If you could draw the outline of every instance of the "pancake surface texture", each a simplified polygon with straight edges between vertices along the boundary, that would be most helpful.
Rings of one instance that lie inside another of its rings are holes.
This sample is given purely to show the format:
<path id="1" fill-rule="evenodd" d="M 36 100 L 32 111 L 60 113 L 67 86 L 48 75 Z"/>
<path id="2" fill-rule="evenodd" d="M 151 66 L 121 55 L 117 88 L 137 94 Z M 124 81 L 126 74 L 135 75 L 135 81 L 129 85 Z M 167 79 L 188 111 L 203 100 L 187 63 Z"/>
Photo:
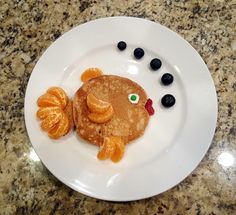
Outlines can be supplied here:
<path id="1" fill-rule="evenodd" d="M 145 104 L 147 100 L 147 95 L 141 86 L 129 79 L 118 76 L 110 75 L 102 75 L 102 76 L 94 78 L 84 83 L 81 87 L 75 94 L 73 104 L 73 114 L 76 130 L 80 137 L 90 142 L 99 146 L 103 143 L 105 137 L 116 136 L 121 137 L 125 144 L 141 136 L 144 132 L 149 120 L 149 116 L 147 111 L 145 108 Z M 90 121 L 88 115 L 90 112 L 86 102 L 86 98 L 89 93 L 91 93 L 98 98 L 111 104 L 114 110 L 114 114 L 110 121 L 101 124 Z M 137 104 L 132 104 L 129 100 L 129 94 L 136 94 L 139 96 L 139 100 Z"/>

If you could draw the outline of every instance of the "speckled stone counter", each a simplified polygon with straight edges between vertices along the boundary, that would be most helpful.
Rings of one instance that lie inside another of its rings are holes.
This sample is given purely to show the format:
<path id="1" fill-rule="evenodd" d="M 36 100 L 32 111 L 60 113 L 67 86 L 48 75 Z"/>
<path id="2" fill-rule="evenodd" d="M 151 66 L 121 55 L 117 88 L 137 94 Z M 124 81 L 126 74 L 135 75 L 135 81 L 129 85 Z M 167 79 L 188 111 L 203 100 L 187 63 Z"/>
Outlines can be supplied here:
<path id="1" fill-rule="evenodd" d="M 55 0 L 46 1 L 20 0 L 10 1 L 2 0 L 0 6 L 0 123 L 0 214 L 117 214 L 199 214 L 219 215 L 226 214 L 236 214 L 236 26 L 236 0 L 213 0 L 209 1 L 163 0 L 158 1 L 150 0 L 109 1 L 93 0 L 84 1 L 74 0 L 63 1 Z M 183 182 L 164 193 L 148 199 L 125 203 L 117 203 L 102 201 L 85 196 L 70 189 L 59 181 L 35 158 L 33 150 L 28 138 L 24 122 L 24 97 L 27 83 L 34 66 L 39 58 L 49 45 L 65 32 L 77 25 L 101 17 L 119 15 L 141 17 L 158 22 L 179 33 L 198 51 L 206 63 L 212 75 L 217 91 L 219 109 L 217 127 L 213 142 L 208 152 L 200 164 Z"/>

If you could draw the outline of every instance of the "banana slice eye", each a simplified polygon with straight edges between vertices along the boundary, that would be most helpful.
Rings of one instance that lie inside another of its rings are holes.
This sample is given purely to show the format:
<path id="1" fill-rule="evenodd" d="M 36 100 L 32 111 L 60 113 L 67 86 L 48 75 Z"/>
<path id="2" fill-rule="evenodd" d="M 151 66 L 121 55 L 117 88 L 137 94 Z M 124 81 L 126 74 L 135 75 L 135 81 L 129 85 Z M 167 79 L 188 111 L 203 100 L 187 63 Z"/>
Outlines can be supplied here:
<path id="1" fill-rule="evenodd" d="M 137 104 L 139 101 L 139 95 L 137 94 L 131 93 L 133 94 L 129 94 L 128 97 L 129 101 L 133 104 Z"/>

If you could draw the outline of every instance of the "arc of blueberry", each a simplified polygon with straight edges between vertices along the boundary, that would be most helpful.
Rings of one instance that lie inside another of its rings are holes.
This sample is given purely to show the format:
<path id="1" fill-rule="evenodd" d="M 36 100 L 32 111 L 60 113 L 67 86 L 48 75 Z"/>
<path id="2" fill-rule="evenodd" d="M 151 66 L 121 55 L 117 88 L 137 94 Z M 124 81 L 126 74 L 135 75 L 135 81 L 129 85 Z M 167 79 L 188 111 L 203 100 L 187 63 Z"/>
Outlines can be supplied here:
<path id="1" fill-rule="evenodd" d="M 175 100 L 176 101 L 174 96 L 170 94 L 167 94 L 163 96 L 161 100 L 162 105 L 167 108 L 171 107 L 175 104 Z M 166 86 L 171 84 L 172 83 L 174 79 L 173 75 L 169 73 L 166 73 L 162 75 L 161 80 L 162 84 Z M 160 69 L 162 65 L 162 61 L 161 60 L 157 58 L 153 58 L 150 62 L 150 68 L 154 71 L 156 71 Z M 143 57 L 145 53 L 143 49 L 139 47 L 137 48 L 135 48 L 133 52 L 134 56 L 137 60 L 141 59 Z M 127 46 L 126 42 L 123 41 L 119 41 L 117 45 L 118 49 L 121 51 L 125 50 Z"/>

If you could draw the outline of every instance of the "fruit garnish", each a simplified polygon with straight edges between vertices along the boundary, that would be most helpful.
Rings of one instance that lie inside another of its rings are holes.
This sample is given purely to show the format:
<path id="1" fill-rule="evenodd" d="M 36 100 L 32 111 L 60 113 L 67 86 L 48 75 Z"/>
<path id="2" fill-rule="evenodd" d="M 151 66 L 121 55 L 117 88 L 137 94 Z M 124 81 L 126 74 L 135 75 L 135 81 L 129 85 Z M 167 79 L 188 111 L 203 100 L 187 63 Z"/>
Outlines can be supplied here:
<path id="1" fill-rule="evenodd" d="M 63 136 L 68 132 L 69 126 L 69 120 L 65 113 L 62 113 L 62 114 L 61 118 L 57 124 L 48 131 L 48 136 L 53 139 L 57 139 Z"/>
<path id="2" fill-rule="evenodd" d="M 161 82 L 162 80 L 163 85 L 170 85 L 173 81 L 174 80 L 173 75 L 170 74 L 170 73 L 166 73 L 162 75 L 164 76 L 161 77 Z"/>
<path id="3" fill-rule="evenodd" d="M 172 107 L 175 103 L 175 97 L 174 96 L 170 94 L 167 94 L 163 96 L 161 100 L 162 105 L 167 108 Z"/>
<path id="4" fill-rule="evenodd" d="M 62 116 L 63 112 L 59 112 L 61 113 L 53 114 L 49 114 L 46 118 L 42 120 L 41 124 L 41 128 L 45 131 L 49 131 L 56 123 L 58 123 Z"/>
<path id="5" fill-rule="evenodd" d="M 118 49 L 122 51 L 126 49 L 127 45 L 124 41 L 120 41 L 117 45 Z"/>
<path id="6" fill-rule="evenodd" d="M 56 87 L 52 87 L 48 89 L 47 92 L 48 93 L 57 97 L 61 103 L 61 106 L 63 110 L 66 106 L 68 101 L 68 98 L 65 92 L 62 88 Z"/>
<path id="7" fill-rule="evenodd" d="M 68 132 L 74 127 L 73 112 L 73 102 L 69 100 L 66 107 L 65 106 L 64 112 L 68 118 L 69 122 Z"/>
<path id="8" fill-rule="evenodd" d="M 109 137 L 105 137 L 104 139 L 104 143 L 103 144 L 100 148 L 100 150 L 97 155 L 97 158 L 100 160 L 105 160 L 109 158 L 114 154 L 116 147 L 116 145 L 112 143 Z"/>
<path id="9" fill-rule="evenodd" d="M 40 125 L 42 129 L 43 130 L 47 132 L 48 132 L 48 136 L 54 139 L 57 139 L 69 132 L 74 125 L 73 116 L 72 100 L 71 102 L 62 88 L 58 87 L 52 87 L 47 90 L 47 92 L 38 98 L 37 103 L 39 107 L 38 111 L 36 113 L 37 118 L 41 120 L 42 120 Z"/>
<path id="10" fill-rule="evenodd" d="M 134 55 L 136 59 L 141 59 L 144 55 L 144 50 L 141 48 L 136 48 L 134 51 Z"/>
<path id="11" fill-rule="evenodd" d="M 146 103 L 146 105 L 152 105 L 153 103 L 153 102 L 149 97 Z"/>
<path id="12" fill-rule="evenodd" d="M 84 82 L 85 82 L 93 78 L 98 77 L 104 74 L 103 73 L 99 68 L 89 68 L 87 69 L 82 73 L 81 77 L 81 81 Z"/>
<path id="13" fill-rule="evenodd" d="M 112 136 L 110 137 L 106 137 L 104 138 L 104 142 L 102 146 L 100 147 L 100 151 L 98 152 L 97 157 L 100 160 L 105 160 L 109 158 L 114 162 L 119 162 L 123 157 L 125 149 L 125 145 L 121 137 Z"/>
<path id="14" fill-rule="evenodd" d="M 118 162 L 123 158 L 125 149 L 125 145 L 122 139 L 119 137 L 112 136 L 110 139 L 110 140 L 114 145 L 115 143 L 116 148 L 115 146 L 115 150 L 111 157 L 111 160 L 114 162 Z"/>
<path id="15" fill-rule="evenodd" d="M 45 119 L 48 115 L 61 113 L 61 111 L 60 107 L 56 106 L 51 106 L 47 107 L 40 107 L 36 114 L 37 117 L 42 120 L 43 119 Z"/>
<path id="16" fill-rule="evenodd" d="M 154 71 L 159 69 L 162 65 L 162 63 L 160 59 L 156 58 L 155 58 L 153 59 L 152 59 L 150 63 L 150 67 L 151 67 L 153 71 L 154 69 Z"/>
<path id="17" fill-rule="evenodd" d="M 154 115 L 155 111 L 153 107 L 151 106 L 147 106 L 146 109 L 148 113 L 150 116 L 153 115 Z"/>
<path id="18" fill-rule="evenodd" d="M 93 122 L 98 123 L 103 123 L 107 122 L 113 117 L 114 111 L 112 106 L 109 106 L 108 110 L 106 112 L 102 113 L 93 113 L 93 112 L 88 114 L 88 118 Z"/>
<path id="19" fill-rule="evenodd" d="M 88 108 L 89 108 L 91 112 L 99 113 L 103 113 L 107 111 L 111 105 L 110 104 L 109 102 L 104 101 L 97 98 L 91 93 L 90 92 L 87 96 L 87 100 L 86 100 Z"/>
<path id="20" fill-rule="evenodd" d="M 153 107 L 152 108 L 153 101 L 149 98 L 146 103 L 145 106 L 146 109 L 149 115 L 154 115 L 155 111 Z"/>
<path id="21" fill-rule="evenodd" d="M 38 98 L 37 103 L 39 107 L 57 106 L 60 107 L 61 105 L 61 103 L 57 97 L 53 95 L 47 93 L 45 94 L 44 94 Z"/>
<path id="22" fill-rule="evenodd" d="M 110 120 L 112 117 L 114 113 L 114 112 L 113 108 L 109 102 L 104 101 L 97 98 L 91 93 L 90 92 L 87 96 L 86 100 L 88 108 L 90 112 L 88 115 L 88 117 L 92 122 L 99 123 L 104 123 Z"/>

